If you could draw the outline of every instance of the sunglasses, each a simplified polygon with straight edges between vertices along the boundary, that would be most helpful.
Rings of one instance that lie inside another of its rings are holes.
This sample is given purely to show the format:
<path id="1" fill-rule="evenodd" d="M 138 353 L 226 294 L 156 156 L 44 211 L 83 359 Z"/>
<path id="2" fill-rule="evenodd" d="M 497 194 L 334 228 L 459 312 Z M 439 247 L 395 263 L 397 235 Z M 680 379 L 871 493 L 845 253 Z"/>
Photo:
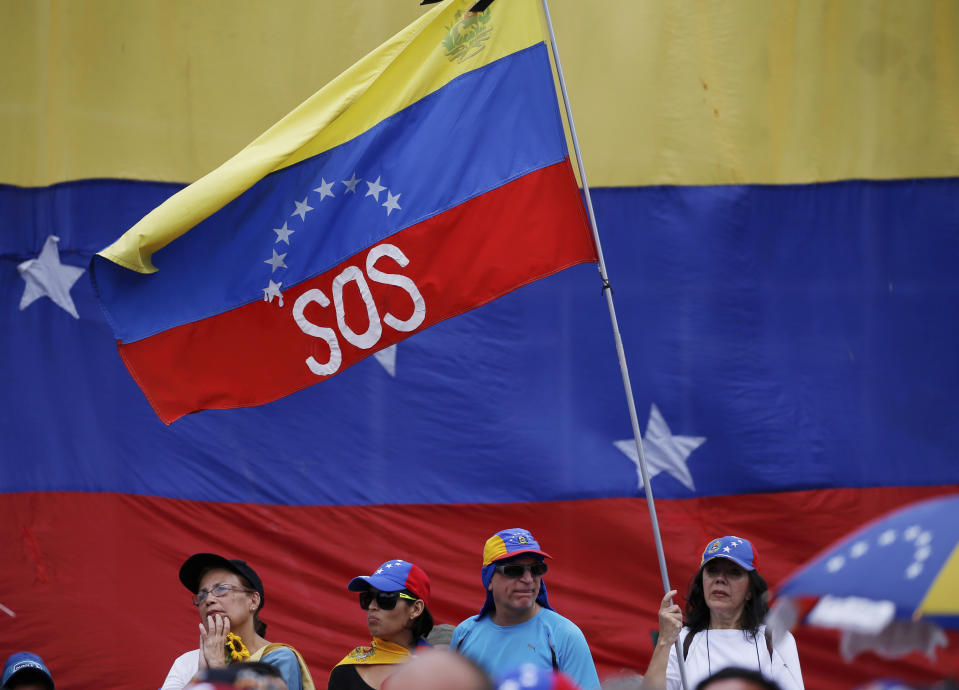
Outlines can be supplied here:
<path id="1" fill-rule="evenodd" d="M 417 598 L 403 592 L 394 591 L 392 592 L 381 592 L 374 593 L 370 591 L 359 592 L 359 601 L 360 607 L 367 611 L 375 598 L 377 607 L 382 610 L 391 610 L 395 608 L 400 598 L 412 601 L 417 601 Z"/>
<path id="2" fill-rule="evenodd" d="M 529 565 L 511 564 L 499 565 L 494 568 L 495 572 L 512 579 L 518 579 L 524 576 L 527 571 L 534 577 L 539 577 L 545 574 L 548 569 L 548 565 L 544 562 L 538 562 Z"/>

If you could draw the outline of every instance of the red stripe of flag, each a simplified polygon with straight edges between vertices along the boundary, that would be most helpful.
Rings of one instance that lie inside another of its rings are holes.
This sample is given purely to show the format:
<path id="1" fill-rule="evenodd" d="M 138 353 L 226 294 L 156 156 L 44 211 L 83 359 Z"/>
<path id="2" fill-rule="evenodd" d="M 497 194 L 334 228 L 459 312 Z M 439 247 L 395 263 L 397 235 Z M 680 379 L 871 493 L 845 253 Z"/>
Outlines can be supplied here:
<path id="1" fill-rule="evenodd" d="M 335 375 L 363 358 L 433 324 L 486 303 L 518 287 L 578 263 L 596 261 L 596 253 L 579 192 L 568 160 L 543 168 L 402 231 L 348 259 L 320 275 L 283 291 L 283 307 L 277 301 L 259 301 L 119 347 L 124 361 L 161 419 L 168 424 L 185 414 L 202 409 L 242 407 L 266 403 Z M 425 313 L 414 311 L 414 295 L 421 294 Z M 341 283 L 339 306 L 336 299 L 336 283 Z"/>

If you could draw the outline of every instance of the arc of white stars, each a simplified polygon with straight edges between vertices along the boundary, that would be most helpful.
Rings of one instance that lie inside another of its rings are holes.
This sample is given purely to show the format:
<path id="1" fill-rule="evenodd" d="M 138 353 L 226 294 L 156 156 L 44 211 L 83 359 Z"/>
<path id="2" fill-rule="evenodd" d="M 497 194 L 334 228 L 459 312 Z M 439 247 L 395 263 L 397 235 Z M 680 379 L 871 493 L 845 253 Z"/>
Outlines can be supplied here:
<path id="1" fill-rule="evenodd" d="M 302 218 L 300 219 L 305 221 L 305 214 L 314 209 L 307 204 L 308 198 L 307 196 L 302 202 L 298 201 L 294 201 L 296 208 L 294 212 L 290 214 L 291 216 L 298 215 Z"/>
<path id="2" fill-rule="evenodd" d="M 288 253 L 278 254 L 274 248 L 272 251 L 272 257 L 264 262 L 272 266 L 272 273 L 278 268 L 288 268 L 284 261 L 284 260 Z"/>

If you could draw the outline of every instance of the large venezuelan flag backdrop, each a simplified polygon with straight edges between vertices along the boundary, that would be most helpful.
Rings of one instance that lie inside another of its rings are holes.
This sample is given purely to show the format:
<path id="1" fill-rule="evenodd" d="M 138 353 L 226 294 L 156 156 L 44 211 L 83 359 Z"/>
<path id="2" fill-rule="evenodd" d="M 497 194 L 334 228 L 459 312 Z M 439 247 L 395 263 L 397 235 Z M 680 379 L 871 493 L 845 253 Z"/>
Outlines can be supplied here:
<path id="1" fill-rule="evenodd" d="M 248 560 L 264 578 L 269 637 L 297 646 L 322 684 L 330 666 L 366 637 L 364 618 L 344 585 L 389 557 L 408 558 L 424 567 L 433 580 L 437 621 L 457 622 L 481 606 L 480 557 L 484 539 L 503 527 L 527 526 L 555 558 L 548 579 L 553 605 L 584 628 L 602 676 L 646 668 L 661 590 L 646 510 L 625 441 L 630 433 L 605 306 L 594 267 L 577 266 L 405 340 L 387 355 L 361 361 L 331 380 L 259 408 L 202 412 L 164 427 L 126 371 L 86 274 L 53 299 L 24 300 L 25 280 L 51 234 L 60 241 L 46 253 L 49 275 L 68 276 L 50 257 L 77 268 L 167 197 L 221 163 L 356 60 L 423 12 L 415 3 L 214 2 L 89 1 L 81 3 L 0 3 L 0 132 L 0 296 L 0 511 L 6 565 L 0 583 L 0 650 L 41 653 L 62 687 L 158 687 L 175 656 L 196 646 L 195 613 L 175 574 L 186 555 L 205 549 Z M 830 542 L 875 515 L 916 499 L 959 490 L 957 403 L 959 332 L 959 8 L 947 2 L 555 2 L 552 6 L 644 430 L 671 576 L 684 585 L 709 538 L 730 533 L 753 539 L 771 585 Z M 839 690 L 880 675 L 927 682 L 959 666 L 955 644 L 932 661 L 916 655 L 891 663 L 869 654 L 845 665 L 834 634 L 800 629 L 797 638 L 807 687 Z M 497 122 L 488 121 L 484 136 L 497 137 Z"/>

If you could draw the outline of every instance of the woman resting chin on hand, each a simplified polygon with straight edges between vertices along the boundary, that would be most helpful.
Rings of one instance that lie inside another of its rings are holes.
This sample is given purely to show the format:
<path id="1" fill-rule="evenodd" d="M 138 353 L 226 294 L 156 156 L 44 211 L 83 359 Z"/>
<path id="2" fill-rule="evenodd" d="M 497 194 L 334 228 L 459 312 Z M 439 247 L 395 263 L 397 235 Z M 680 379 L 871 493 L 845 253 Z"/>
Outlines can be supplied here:
<path id="1" fill-rule="evenodd" d="M 242 661 L 263 661 L 278 669 L 289 690 L 314 690 L 314 686 L 309 672 L 299 653 L 289 645 L 268 642 L 264 637 L 266 625 L 257 617 L 265 598 L 262 582 L 254 570 L 242 560 L 229 560 L 216 554 L 200 553 L 189 557 L 181 567 L 179 577 L 184 586 L 193 594 L 193 602 L 199 613 L 199 648 L 181 655 L 174 663 L 161 690 L 179 690 L 187 685 L 201 669 L 219 669 L 240 661 L 227 658 L 227 640 L 230 633 L 239 637 L 248 654 Z"/>

